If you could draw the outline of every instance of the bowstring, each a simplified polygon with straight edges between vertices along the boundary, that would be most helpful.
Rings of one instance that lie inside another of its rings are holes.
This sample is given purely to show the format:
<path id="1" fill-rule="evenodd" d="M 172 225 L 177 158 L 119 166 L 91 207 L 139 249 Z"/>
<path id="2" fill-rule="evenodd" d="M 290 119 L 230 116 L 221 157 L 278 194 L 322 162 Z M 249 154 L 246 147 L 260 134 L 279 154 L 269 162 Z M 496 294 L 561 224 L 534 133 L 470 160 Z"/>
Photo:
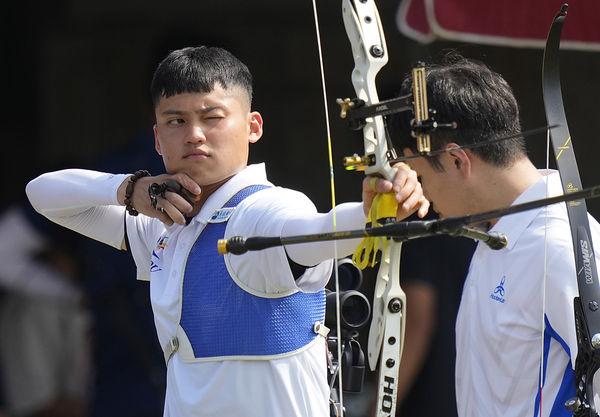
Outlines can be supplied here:
<path id="1" fill-rule="evenodd" d="M 316 0 L 312 0 L 315 27 L 321 78 L 321 85 L 323 96 L 325 120 L 326 126 L 329 166 L 331 197 L 333 227 L 333 231 L 337 232 L 336 213 L 335 184 L 332 148 L 330 121 L 328 108 L 327 104 L 328 102 L 325 77 L 324 72 L 323 56 Z M 338 395 L 340 408 L 339 415 L 343 417 L 344 412 L 343 397 L 342 368 L 342 349 L 340 300 L 338 262 L 338 252 L 337 241 L 334 240 L 334 267 L 335 289 L 336 311 L 337 362 Z"/>
<path id="2" fill-rule="evenodd" d="M 546 291 L 547 275 L 547 246 L 548 224 L 548 209 L 546 206 L 545 211 L 544 245 L 543 267 L 542 300 L 541 331 L 541 341 L 540 364 L 539 387 L 540 400 L 539 401 L 539 416 L 542 417 L 542 406 L 544 374 L 544 348 L 545 328 L 546 330 L 545 321 Z M 549 163 L 550 147 L 550 129 L 547 129 L 546 146 L 546 171 L 550 169 Z M 546 178 L 545 184 L 546 190 L 546 198 L 549 198 L 549 178 Z"/>

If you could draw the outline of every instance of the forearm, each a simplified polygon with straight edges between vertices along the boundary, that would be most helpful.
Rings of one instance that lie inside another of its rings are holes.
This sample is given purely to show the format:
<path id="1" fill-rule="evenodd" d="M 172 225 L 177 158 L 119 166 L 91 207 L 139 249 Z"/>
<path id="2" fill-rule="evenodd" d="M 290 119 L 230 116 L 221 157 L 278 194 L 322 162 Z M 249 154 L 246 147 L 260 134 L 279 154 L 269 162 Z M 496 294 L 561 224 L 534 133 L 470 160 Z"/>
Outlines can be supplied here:
<path id="1" fill-rule="evenodd" d="M 344 257 L 354 252 L 362 239 L 347 239 L 347 240 L 316 242 L 304 244 L 295 244 L 286 246 L 286 250 L 290 259 L 301 265 L 310 266 L 315 265 L 327 259 Z M 334 214 L 331 210 L 329 213 L 308 216 L 304 218 L 295 218 L 286 222 L 282 231 L 282 236 L 288 236 L 331 232 L 334 231 Z M 365 228 L 365 217 L 362 203 L 346 203 L 337 206 L 335 212 L 335 231 L 341 231 Z"/>
<path id="2" fill-rule="evenodd" d="M 29 183 L 26 188 L 27 195 L 33 207 L 40 213 L 54 222 L 87 236 L 115 247 L 120 248 L 123 240 L 124 232 L 123 219 L 125 208 L 119 204 L 116 192 L 129 175 L 116 175 L 78 169 L 70 169 L 43 174 Z"/>
<path id="3" fill-rule="evenodd" d="M 76 169 L 69 169 L 44 174 L 29 182 L 26 188 L 27 195 L 32 205 L 39 213 L 56 217 L 72 215 L 96 206 L 120 205 L 117 199 L 117 189 L 129 175 L 125 174 L 117 175 L 88 170 Z"/>

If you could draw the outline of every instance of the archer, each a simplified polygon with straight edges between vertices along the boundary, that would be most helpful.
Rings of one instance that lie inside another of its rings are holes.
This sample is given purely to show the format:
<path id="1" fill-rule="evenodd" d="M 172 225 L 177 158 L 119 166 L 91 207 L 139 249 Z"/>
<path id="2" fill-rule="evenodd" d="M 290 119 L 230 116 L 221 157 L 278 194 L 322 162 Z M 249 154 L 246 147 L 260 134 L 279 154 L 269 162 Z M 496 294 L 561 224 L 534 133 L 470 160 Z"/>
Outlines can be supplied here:
<path id="1" fill-rule="evenodd" d="M 563 415 L 565 402 L 575 395 L 574 369 L 578 346 L 572 300 L 579 295 L 569 220 L 565 203 L 494 219 L 482 226 L 489 231 L 502 231 L 508 238 L 508 247 L 497 252 L 480 243 L 473 257 L 463 291 L 456 327 L 456 391 L 459 416 L 548 416 Z M 460 146 L 521 132 L 517 102 L 510 87 L 502 77 L 483 64 L 450 54 L 442 65 L 427 65 L 427 87 L 430 105 L 438 111 L 439 118 L 457 122 L 457 129 L 436 131 L 431 134 L 431 151 L 448 149 L 429 158 L 420 157 L 410 160 L 420 177 L 425 193 L 441 217 L 456 216 L 482 212 L 563 193 L 558 172 L 537 170 L 527 156 L 523 138 L 495 142 L 480 147 L 464 148 Z M 408 156 L 418 153 L 409 118 L 404 113 L 393 116 L 391 129 L 396 145 Z M 600 225 L 589 215 L 592 238 L 600 245 Z M 403 90 L 410 89 L 410 79 L 404 79 Z M 542 365 L 539 355 L 543 339 Z M 542 385 L 540 390 L 540 368 Z"/>
<path id="2" fill-rule="evenodd" d="M 324 287 L 331 274 L 332 258 L 349 255 L 359 242 L 355 239 L 338 245 L 336 254 L 331 243 L 290 246 L 237 257 L 218 255 L 215 242 L 224 235 L 277 235 L 331 232 L 333 212 L 320 215 L 310 200 L 299 192 L 275 186 L 267 180 L 264 164 L 247 166 L 249 145 L 258 141 L 264 132 L 261 114 L 251 110 L 252 78 L 246 66 L 228 52 L 220 48 L 192 47 L 171 52 L 155 70 L 151 88 L 156 119 L 154 127 L 156 151 L 162 155 L 167 174 L 153 176 L 143 170 L 132 174 L 113 174 L 71 169 L 44 174 L 27 184 L 27 193 L 33 206 L 50 220 L 119 249 L 130 250 L 138 268 L 138 279 L 149 280 L 157 333 L 167 361 L 167 389 L 164 415 L 173 417 L 215 415 L 329 417 L 325 332 L 323 327 L 325 300 Z M 363 183 L 363 202 L 340 204 L 336 209 L 337 228 L 362 228 L 376 192 L 393 192 L 398 203 L 398 221 L 417 211 L 422 218 L 429 207 L 414 172 L 403 164 L 392 181 L 366 178 Z"/>

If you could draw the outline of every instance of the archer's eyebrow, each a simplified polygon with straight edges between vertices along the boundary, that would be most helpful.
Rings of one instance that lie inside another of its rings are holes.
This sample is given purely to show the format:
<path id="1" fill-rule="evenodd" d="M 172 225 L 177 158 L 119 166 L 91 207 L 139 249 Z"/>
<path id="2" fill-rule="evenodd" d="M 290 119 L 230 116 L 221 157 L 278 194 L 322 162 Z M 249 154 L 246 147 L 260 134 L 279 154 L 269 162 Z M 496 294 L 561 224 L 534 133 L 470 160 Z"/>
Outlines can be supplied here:
<path id="1" fill-rule="evenodd" d="M 224 108 L 220 106 L 209 106 L 202 108 L 195 112 L 201 114 L 206 114 L 212 112 L 210 111 L 219 110 L 224 110 Z M 182 115 L 186 113 L 185 111 L 173 109 L 168 109 L 161 112 L 161 115 L 165 116 L 174 115 Z"/>
<path id="2" fill-rule="evenodd" d="M 182 111 L 170 109 L 168 109 L 162 112 L 159 114 L 167 116 L 168 115 L 181 115 L 185 112 Z"/>

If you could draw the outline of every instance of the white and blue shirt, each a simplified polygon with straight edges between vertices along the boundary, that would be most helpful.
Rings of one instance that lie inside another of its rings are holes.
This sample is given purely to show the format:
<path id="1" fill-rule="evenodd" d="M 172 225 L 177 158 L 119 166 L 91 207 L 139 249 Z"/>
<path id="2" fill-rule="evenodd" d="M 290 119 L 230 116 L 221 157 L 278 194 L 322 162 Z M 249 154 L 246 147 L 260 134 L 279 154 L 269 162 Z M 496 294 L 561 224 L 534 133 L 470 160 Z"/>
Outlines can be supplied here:
<path id="1" fill-rule="evenodd" d="M 263 164 L 248 166 L 224 184 L 209 197 L 200 211 L 187 226 L 174 225 L 167 227 L 156 219 L 142 215 L 135 217 L 125 215 L 125 208 L 117 202 L 117 189 L 130 176 L 77 169 L 58 171 L 42 175 L 28 184 L 27 192 L 33 206 L 52 221 L 116 248 L 122 248 L 126 217 L 129 246 L 138 269 L 138 279 L 149 280 L 152 305 L 159 343 L 163 346 L 176 334 L 181 312 L 181 295 L 187 257 L 201 232 L 228 200 L 245 186 L 262 184 L 270 187 L 246 198 L 228 219 L 225 236 L 277 236 L 329 232 L 333 229 L 332 212 L 319 214 L 314 205 L 304 194 L 269 184 Z M 249 417 L 329 417 L 329 390 L 326 365 L 326 344 L 323 337 L 318 337 L 308 347 L 291 356 L 262 360 L 218 360 L 202 362 L 186 362 L 179 351 L 170 359 L 167 369 L 167 386 L 164 417 L 244 416 Z M 333 257 L 350 255 L 360 240 L 347 240 L 334 245 L 328 242 L 267 249 L 238 256 L 226 255 L 224 259 L 228 273 L 242 289 L 253 294 L 268 297 L 280 297 L 299 291 L 306 293 L 322 291 L 330 276 Z M 364 226 L 365 216 L 362 203 L 346 203 L 336 207 L 338 230 L 356 229 Z M 289 259 L 302 265 L 310 266 L 297 280 L 290 269 Z"/>
<path id="2" fill-rule="evenodd" d="M 457 404 L 460 417 L 522 416 L 527 417 L 539 416 L 540 399 L 539 388 L 541 358 L 544 364 L 541 416 L 570 416 L 563 403 L 575 395 L 573 369 L 577 352 L 573 300 L 578 294 L 571 234 L 565 204 L 563 203 L 502 217 L 491 230 L 504 233 L 508 239 L 508 247 L 497 252 L 480 243 L 473 257 L 464 287 L 456 325 L 457 350 L 456 373 Z M 545 171 L 544 177 L 516 199 L 514 204 L 562 194 L 559 174 Z M 590 216 L 592 239 L 596 245 L 600 245 L 600 225 Z"/>

